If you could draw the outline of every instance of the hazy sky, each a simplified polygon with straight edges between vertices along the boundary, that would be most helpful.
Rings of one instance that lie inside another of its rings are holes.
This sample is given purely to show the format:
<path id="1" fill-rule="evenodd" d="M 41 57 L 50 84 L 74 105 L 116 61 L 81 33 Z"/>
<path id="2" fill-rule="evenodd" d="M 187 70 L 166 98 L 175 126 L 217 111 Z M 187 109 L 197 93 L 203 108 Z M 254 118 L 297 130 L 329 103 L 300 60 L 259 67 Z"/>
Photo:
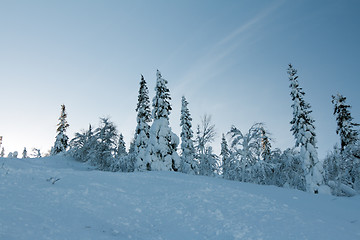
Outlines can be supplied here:
<path id="1" fill-rule="evenodd" d="M 292 63 L 298 71 L 300 85 L 306 93 L 305 98 L 312 106 L 318 140 L 319 154 L 322 158 L 338 140 L 335 118 L 332 113 L 331 95 L 339 92 L 346 96 L 356 122 L 360 122 L 360 78 L 358 72 L 360 68 L 360 1 L 303 0 L 285 1 L 220 0 L 216 1 L 189 0 L 173 1 L 94 1 L 32 1 L 0 0 L 0 78 L 1 104 L 0 132 L 6 152 L 18 150 L 20 156 L 24 147 L 31 148 L 36 147 L 45 152 L 54 144 L 61 103 L 67 107 L 69 125 L 68 134 L 71 139 L 76 131 L 87 128 L 88 124 L 98 125 L 99 117 L 110 116 L 124 136 L 128 147 L 136 126 L 136 108 L 140 74 L 144 74 L 153 99 L 157 68 L 169 83 L 173 109 L 170 116 L 171 127 L 175 133 L 180 134 L 179 117 L 182 94 L 187 97 L 193 120 L 193 131 L 204 113 L 211 114 L 218 133 L 214 148 L 218 152 L 221 133 L 225 133 L 234 125 L 246 132 L 253 123 L 264 122 L 275 141 L 272 146 L 284 149 L 293 146 L 294 142 L 289 123 L 292 117 L 291 102 L 288 77 L 286 71 L 288 63 Z"/>

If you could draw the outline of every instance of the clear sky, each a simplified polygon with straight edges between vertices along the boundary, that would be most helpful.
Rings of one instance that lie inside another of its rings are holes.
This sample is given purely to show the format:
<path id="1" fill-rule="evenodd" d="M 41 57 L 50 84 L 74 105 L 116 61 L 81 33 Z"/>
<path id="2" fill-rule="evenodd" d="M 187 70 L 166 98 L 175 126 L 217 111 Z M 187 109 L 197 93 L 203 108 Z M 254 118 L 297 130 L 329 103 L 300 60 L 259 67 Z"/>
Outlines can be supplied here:
<path id="1" fill-rule="evenodd" d="M 286 71 L 288 63 L 292 63 L 298 71 L 300 85 L 306 93 L 305 98 L 312 106 L 318 140 L 319 154 L 323 158 L 337 141 L 335 118 L 332 114 L 331 95 L 339 92 L 346 96 L 356 122 L 360 122 L 360 78 L 358 72 L 360 68 L 360 1 L 305 0 L 283 1 L 221 0 L 141 1 L 73 1 L 32 1 L 0 0 L 0 80 L 1 102 L 0 132 L 6 152 L 18 150 L 19 156 L 24 148 L 38 147 L 45 153 L 54 143 L 61 103 L 67 107 L 69 125 L 68 134 L 71 139 L 76 131 L 87 128 L 88 124 L 98 125 L 99 117 L 110 116 L 124 136 L 128 147 L 136 126 L 136 106 L 140 77 L 143 73 L 153 98 L 157 68 L 161 71 L 164 78 L 168 79 L 173 109 L 169 119 L 174 133 L 180 134 L 179 117 L 182 94 L 187 97 L 193 120 L 193 131 L 204 113 L 211 114 L 219 136 L 213 146 L 218 152 L 221 133 L 226 133 L 232 124 L 246 132 L 253 123 L 264 122 L 275 141 L 272 146 L 283 149 L 293 146 L 294 142 L 289 123 L 292 117 L 291 100 L 289 94 L 289 83 Z"/>

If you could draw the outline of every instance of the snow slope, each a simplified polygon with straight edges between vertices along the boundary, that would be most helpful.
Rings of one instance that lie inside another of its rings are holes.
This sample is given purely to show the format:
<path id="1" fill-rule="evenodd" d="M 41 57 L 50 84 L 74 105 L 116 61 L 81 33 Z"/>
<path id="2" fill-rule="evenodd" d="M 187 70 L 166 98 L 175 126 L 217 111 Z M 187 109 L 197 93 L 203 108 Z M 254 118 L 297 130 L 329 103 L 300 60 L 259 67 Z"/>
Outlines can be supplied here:
<path id="1" fill-rule="evenodd" d="M 194 176 L 171 172 L 116 173 L 96 171 L 84 164 L 65 157 L 52 157 L 36 159 L 0 159 L 0 239 L 8 240 L 15 239 L 152 239 L 360 239 L 360 197 L 342 198 L 325 195 L 315 195 L 295 190 L 283 189 L 271 186 L 261 186 L 201 176 Z"/>

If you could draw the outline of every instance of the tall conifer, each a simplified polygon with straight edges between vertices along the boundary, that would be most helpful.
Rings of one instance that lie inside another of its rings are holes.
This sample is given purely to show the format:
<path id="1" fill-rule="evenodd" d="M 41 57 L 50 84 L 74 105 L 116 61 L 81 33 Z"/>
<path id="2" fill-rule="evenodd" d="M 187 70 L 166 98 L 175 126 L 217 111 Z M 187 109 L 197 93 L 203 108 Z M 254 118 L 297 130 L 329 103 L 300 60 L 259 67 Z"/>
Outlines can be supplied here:
<path id="1" fill-rule="evenodd" d="M 135 170 L 146 170 L 145 158 L 148 145 L 149 137 L 149 131 L 150 127 L 149 124 L 151 121 L 150 103 L 149 96 L 149 91 L 145 79 L 141 74 L 140 89 L 139 87 L 138 101 L 136 109 L 137 113 L 137 126 L 135 131 L 134 142 L 134 150 L 133 154 L 136 159 L 135 166 Z"/>
<path id="2" fill-rule="evenodd" d="M 288 70 L 291 93 L 290 93 L 293 103 L 291 106 L 293 109 L 293 118 L 290 123 L 292 124 L 291 130 L 296 141 L 295 146 L 300 148 L 300 156 L 302 161 L 302 165 L 304 172 L 306 191 L 317 193 L 319 189 L 319 186 L 323 184 L 323 171 L 322 166 L 318 159 L 316 147 L 316 138 L 314 120 L 311 116 L 312 111 L 310 104 L 305 101 L 304 98 L 305 93 L 299 85 L 298 80 L 297 71 L 290 63 Z"/>
<path id="3" fill-rule="evenodd" d="M 55 155 L 62 152 L 66 151 L 68 146 L 68 141 L 69 139 L 67 135 L 66 134 L 66 130 L 69 126 L 69 125 L 66 119 L 67 117 L 66 108 L 65 110 L 65 105 L 61 105 L 61 114 L 59 118 L 59 123 L 56 125 L 58 126 L 57 130 L 57 134 L 54 146 L 51 151 L 51 155 Z"/>
<path id="4" fill-rule="evenodd" d="M 171 130 L 169 123 L 169 114 L 172 109 L 170 103 L 171 98 L 169 89 L 166 86 L 168 82 L 161 75 L 160 71 L 157 69 L 157 80 L 155 90 L 155 95 L 153 99 L 153 109 L 152 114 L 153 118 L 153 122 L 150 129 L 150 136 L 149 143 L 146 160 L 147 162 L 147 169 L 149 170 L 162 171 L 160 170 L 171 171 L 177 171 L 179 167 L 180 163 L 180 159 L 176 151 L 176 149 L 179 143 L 179 138 Z"/>
<path id="5" fill-rule="evenodd" d="M 182 128 L 180 138 L 181 136 L 181 150 L 182 148 L 180 167 L 180 171 L 184 173 L 195 174 L 199 173 L 198 172 L 198 168 L 197 164 L 195 160 L 195 150 L 193 140 L 192 141 L 193 136 L 193 132 L 191 128 L 192 126 L 191 122 L 192 120 L 188 107 L 187 108 L 188 103 L 185 97 L 183 95 L 182 100 L 182 104 L 180 120 L 180 124 L 181 128 Z"/>

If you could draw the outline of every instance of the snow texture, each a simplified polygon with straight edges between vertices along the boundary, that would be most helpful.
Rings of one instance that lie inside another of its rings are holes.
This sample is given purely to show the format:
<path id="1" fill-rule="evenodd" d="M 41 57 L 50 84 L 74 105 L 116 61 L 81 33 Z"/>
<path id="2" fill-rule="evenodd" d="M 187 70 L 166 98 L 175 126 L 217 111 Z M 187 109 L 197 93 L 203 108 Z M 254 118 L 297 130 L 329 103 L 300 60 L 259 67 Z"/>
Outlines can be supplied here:
<path id="1" fill-rule="evenodd" d="M 50 157 L 35 159 L 0 159 L 0 239 L 13 240 L 49 239 L 53 240 L 76 239 L 180 239 L 329 239 L 360 239 L 360 196 L 344 198 L 320 194 L 316 195 L 296 190 L 285 189 L 272 186 L 263 186 L 220 179 L 172 172 L 151 172 L 117 173 L 100 171 L 89 169 L 89 165 L 58 155 Z"/>

